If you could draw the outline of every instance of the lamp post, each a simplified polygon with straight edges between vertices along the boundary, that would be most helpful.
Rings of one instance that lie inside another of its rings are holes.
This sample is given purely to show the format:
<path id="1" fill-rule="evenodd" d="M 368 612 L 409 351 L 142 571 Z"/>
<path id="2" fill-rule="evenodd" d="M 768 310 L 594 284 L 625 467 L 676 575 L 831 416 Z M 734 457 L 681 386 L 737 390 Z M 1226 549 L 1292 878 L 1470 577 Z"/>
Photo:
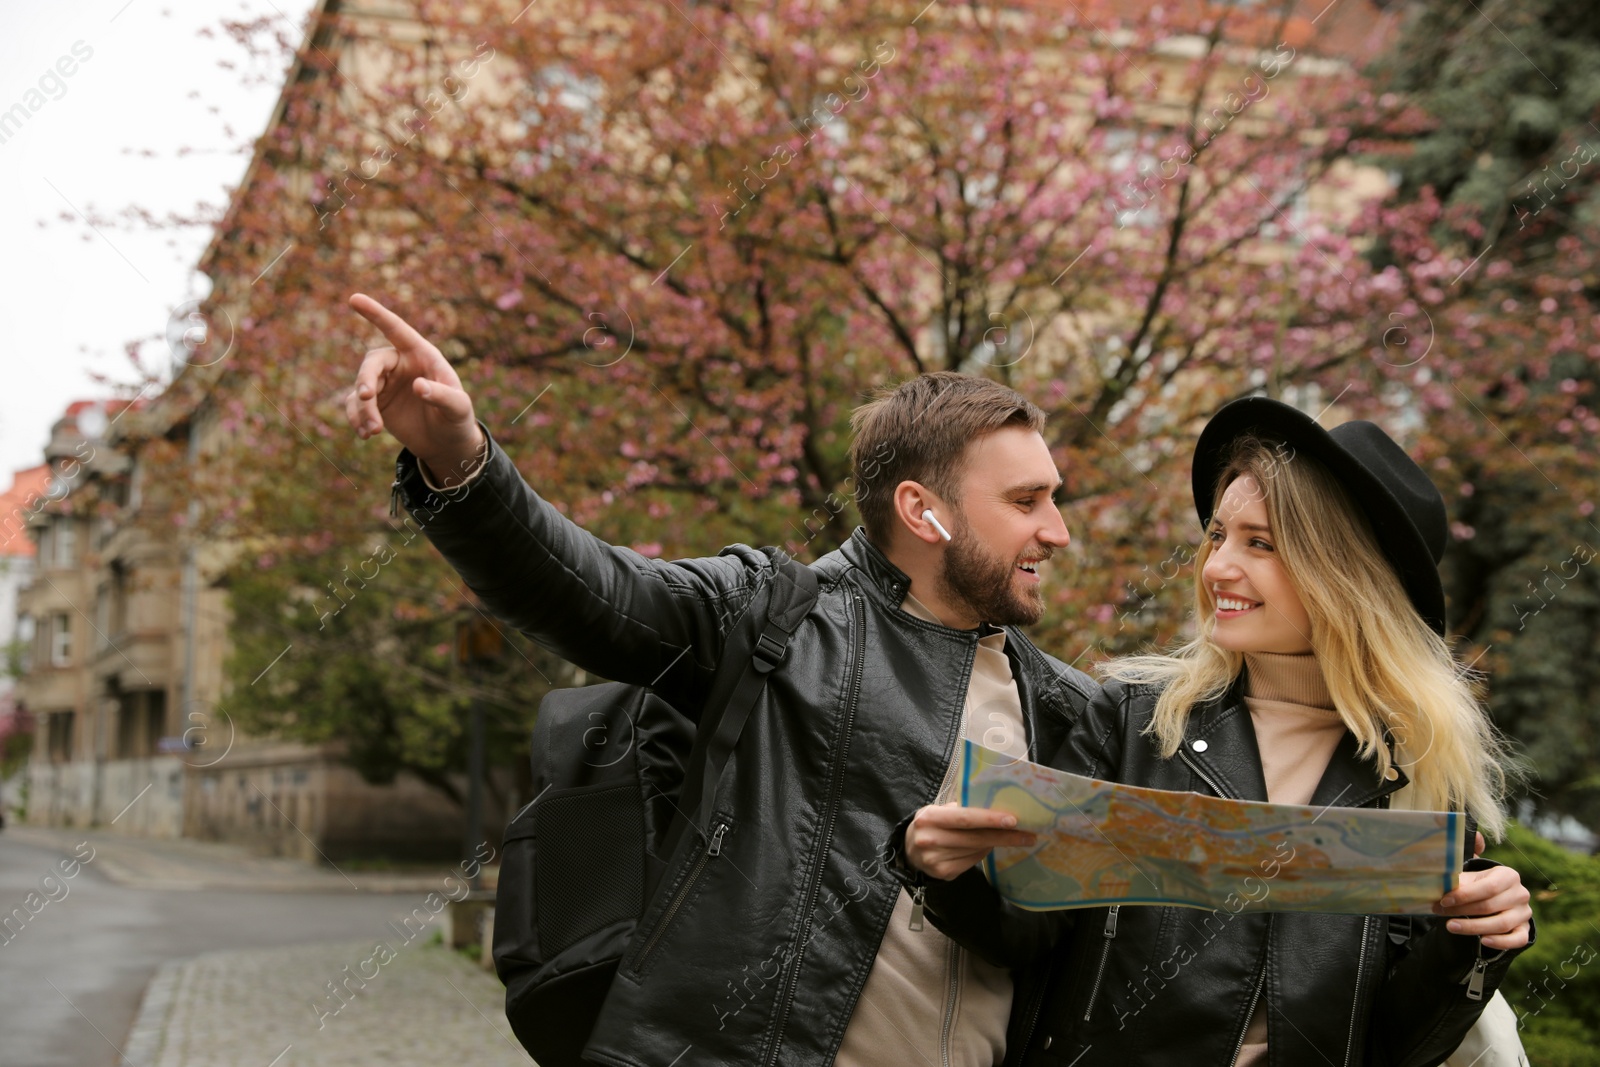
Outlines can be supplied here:
<path id="1" fill-rule="evenodd" d="M 470 699 L 469 724 L 467 817 L 462 860 L 470 862 L 483 838 L 483 790 L 485 770 L 484 710 L 481 699 L 475 694 Z M 498 660 L 503 652 L 503 636 L 493 622 L 476 611 L 472 616 L 457 623 L 455 646 L 456 663 L 467 673 L 469 680 L 477 680 L 481 668 Z M 472 877 L 472 889 L 481 888 L 481 871 Z"/>

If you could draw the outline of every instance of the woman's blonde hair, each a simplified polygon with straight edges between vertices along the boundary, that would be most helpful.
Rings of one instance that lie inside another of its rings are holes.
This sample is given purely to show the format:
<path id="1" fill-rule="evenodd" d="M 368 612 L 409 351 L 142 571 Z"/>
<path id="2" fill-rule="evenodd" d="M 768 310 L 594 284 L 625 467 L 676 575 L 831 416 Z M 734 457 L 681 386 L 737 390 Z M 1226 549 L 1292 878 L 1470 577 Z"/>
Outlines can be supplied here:
<path id="1" fill-rule="evenodd" d="M 1396 763 L 1408 772 L 1409 785 L 1392 796 L 1392 807 L 1419 810 L 1466 810 L 1491 838 L 1499 838 L 1505 825 L 1504 800 L 1510 758 L 1481 701 L 1479 676 L 1457 665 L 1445 641 L 1420 617 L 1379 545 L 1366 518 L 1345 489 L 1320 462 L 1250 436 L 1236 442 L 1212 498 L 1220 504 L 1225 489 L 1241 476 L 1252 476 L 1267 509 L 1276 551 L 1310 618 L 1312 647 L 1338 712 L 1359 743 L 1359 756 L 1374 759 L 1382 776 Z M 1163 687 L 1147 733 L 1154 736 L 1164 757 L 1173 757 L 1181 742 L 1189 712 L 1198 703 L 1223 696 L 1238 676 L 1244 657 L 1213 642 L 1215 602 L 1201 575 L 1213 546 L 1208 531 L 1195 558 L 1195 637 L 1168 654 L 1129 656 L 1101 666 L 1104 676 Z M 1394 742 L 1393 759 L 1385 736 Z"/>

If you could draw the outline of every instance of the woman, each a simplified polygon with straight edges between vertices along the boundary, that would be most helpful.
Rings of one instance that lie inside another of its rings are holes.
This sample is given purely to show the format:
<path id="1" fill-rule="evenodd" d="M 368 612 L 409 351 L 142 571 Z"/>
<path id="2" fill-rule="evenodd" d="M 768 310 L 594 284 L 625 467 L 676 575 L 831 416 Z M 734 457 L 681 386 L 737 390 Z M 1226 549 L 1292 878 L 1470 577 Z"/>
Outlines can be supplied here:
<path id="1" fill-rule="evenodd" d="M 1503 829 L 1504 752 L 1483 708 L 1444 642 L 1444 596 L 1436 567 L 1447 537 L 1444 502 L 1423 471 L 1374 424 L 1354 421 L 1329 432 L 1287 404 L 1254 397 L 1225 406 L 1208 425 L 1197 446 L 1192 482 L 1206 536 L 1196 559 L 1196 638 L 1169 655 L 1131 657 L 1107 666 L 1108 684 L 1051 762 L 1071 772 L 1144 786 L 1282 803 L 1464 811 L 1493 837 Z M 947 806 L 919 810 L 904 832 L 905 877 L 939 927 L 992 962 L 1019 969 L 1007 1063 L 1194 1065 L 1437 1064 L 1446 1058 L 1472 1026 L 1515 954 L 1532 941 L 1529 895 L 1514 870 L 1480 859 L 1469 860 L 1457 889 L 1433 905 L 1434 918 L 1263 912 L 1129 906 L 1029 914 L 1004 903 L 974 866 L 995 846 L 1033 844 L 1005 813 Z"/>

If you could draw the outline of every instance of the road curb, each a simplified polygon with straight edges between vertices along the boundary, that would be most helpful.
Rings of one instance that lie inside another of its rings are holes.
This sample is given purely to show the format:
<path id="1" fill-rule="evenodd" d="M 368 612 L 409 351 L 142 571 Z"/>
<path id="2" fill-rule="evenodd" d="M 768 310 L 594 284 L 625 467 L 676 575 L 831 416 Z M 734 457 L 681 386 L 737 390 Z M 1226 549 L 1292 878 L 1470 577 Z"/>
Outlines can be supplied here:
<path id="1" fill-rule="evenodd" d="M 155 1067 L 162 1048 L 164 1036 L 180 975 L 189 960 L 175 960 L 161 964 L 147 985 L 138 1011 L 123 1047 L 122 1067 Z"/>

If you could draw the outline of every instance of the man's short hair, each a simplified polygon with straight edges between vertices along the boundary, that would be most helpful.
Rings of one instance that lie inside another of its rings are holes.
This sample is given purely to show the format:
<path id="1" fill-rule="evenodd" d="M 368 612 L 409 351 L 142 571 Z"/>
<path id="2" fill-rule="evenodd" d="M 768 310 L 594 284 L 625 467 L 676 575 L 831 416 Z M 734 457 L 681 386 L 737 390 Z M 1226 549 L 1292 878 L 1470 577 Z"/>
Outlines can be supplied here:
<path id="1" fill-rule="evenodd" d="M 1013 425 L 1042 433 L 1046 418 L 1043 411 L 1014 390 L 988 378 L 944 371 L 922 374 L 880 394 L 852 412 L 851 462 L 858 509 L 869 538 L 881 547 L 888 544 L 895 520 L 892 491 L 907 479 L 925 485 L 954 506 L 959 505 L 959 490 L 967 446 L 982 436 Z"/>

